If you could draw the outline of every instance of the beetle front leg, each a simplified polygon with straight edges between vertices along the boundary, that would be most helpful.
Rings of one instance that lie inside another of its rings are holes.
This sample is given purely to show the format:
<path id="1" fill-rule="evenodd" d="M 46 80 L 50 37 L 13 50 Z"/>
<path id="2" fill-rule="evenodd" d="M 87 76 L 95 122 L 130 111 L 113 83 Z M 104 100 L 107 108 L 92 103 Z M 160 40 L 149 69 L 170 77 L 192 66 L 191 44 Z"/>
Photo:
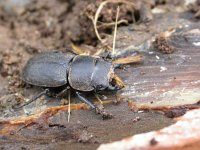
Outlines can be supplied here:
<path id="1" fill-rule="evenodd" d="M 82 96 L 81 96 L 79 92 L 76 92 L 76 94 L 79 98 L 81 100 L 85 103 L 92 107 L 94 110 L 95 108 L 96 113 L 103 115 L 102 116 L 103 121 L 105 119 L 109 119 L 113 117 L 112 114 L 108 113 L 104 110 L 104 108 L 102 104 L 98 105 L 95 105 L 91 102 Z"/>
<path id="2" fill-rule="evenodd" d="M 94 104 L 87 99 L 82 96 L 81 95 L 79 92 L 76 92 L 76 94 L 80 100 L 87 104 L 91 107 L 93 108 L 91 109 L 95 109 L 96 107 Z"/>

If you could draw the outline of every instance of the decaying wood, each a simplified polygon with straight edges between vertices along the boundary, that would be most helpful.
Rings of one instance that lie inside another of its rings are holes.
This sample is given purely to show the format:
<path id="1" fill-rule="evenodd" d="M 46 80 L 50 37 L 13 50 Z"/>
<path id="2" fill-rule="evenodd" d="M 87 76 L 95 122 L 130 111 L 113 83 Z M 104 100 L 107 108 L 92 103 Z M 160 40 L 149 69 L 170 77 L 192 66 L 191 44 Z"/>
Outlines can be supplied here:
<path id="1" fill-rule="evenodd" d="M 183 116 L 177 119 L 178 121 L 174 124 L 170 126 L 157 131 L 147 132 L 149 133 L 140 134 L 127 138 L 124 139 L 120 141 L 111 143 L 109 144 L 104 144 L 99 147 L 98 150 L 132 150 L 130 149 L 139 150 L 170 150 L 174 149 L 179 150 L 198 150 L 200 145 L 200 126 L 198 125 L 200 122 L 200 109 L 196 109 L 198 110 L 193 110 L 188 112 Z"/>
<path id="2" fill-rule="evenodd" d="M 43 111 L 37 112 L 32 115 L 28 116 L 20 116 L 12 119 L 4 120 L 0 120 L 0 135 L 9 135 L 14 132 L 17 132 L 22 129 L 31 126 L 35 125 L 39 125 L 46 126 L 44 125 L 48 124 L 48 119 L 55 115 L 59 112 L 63 111 L 68 112 L 69 106 L 67 105 L 63 105 L 65 106 L 58 106 L 50 107 Z M 70 104 L 70 110 L 79 110 L 88 109 L 90 108 L 87 104 L 81 103 L 83 104 Z M 101 110 L 101 113 L 99 112 L 102 116 L 102 117 L 106 117 L 106 112 L 103 110 Z M 111 99 L 106 101 L 103 101 L 103 104 L 107 104 L 112 103 Z M 97 106 L 99 105 L 97 104 L 96 104 Z"/>

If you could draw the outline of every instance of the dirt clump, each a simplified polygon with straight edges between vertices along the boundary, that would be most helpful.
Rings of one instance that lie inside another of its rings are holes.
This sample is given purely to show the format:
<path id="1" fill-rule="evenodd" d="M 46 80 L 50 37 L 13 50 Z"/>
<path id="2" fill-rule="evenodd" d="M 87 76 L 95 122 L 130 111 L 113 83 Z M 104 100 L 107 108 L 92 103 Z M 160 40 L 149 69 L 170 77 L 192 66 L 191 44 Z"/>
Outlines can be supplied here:
<path id="1" fill-rule="evenodd" d="M 79 135 L 77 139 L 78 142 L 83 143 L 98 143 L 98 141 L 95 141 L 95 139 L 94 135 L 90 133 L 86 130 L 83 130 Z"/>
<path id="2" fill-rule="evenodd" d="M 175 49 L 174 48 L 169 42 L 169 35 L 168 35 L 165 33 L 160 33 L 156 38 L 154 43 L 154 47 L 160 51 L 165 54 L 169 54 L 173 53 Z"/>
<path id="3" fill-rule="evenodd" d="M 95 45 L 96 43 L 93 41 L 97 41 L 97 36 L 94 29 L 95 25 L 99 33 L 101 33 L 102 38 L 105 38 L 106 35 L 112 33 L 116 19 L 117 9 L 118 5 L 120 9 L 119 13 L 118 22 L 119 26 L 122 25 L 127 25 L 131 23 L 142 23 L 140 22 L 146 23 L 152 20 L 153 18 L 152 14 L 151 13 L 151 7 L 154 5 L 150 2 L 144 1 L 139 2 L 137 1 L 115 1 L 109 0 L 105 1 L 103 0 L 99 0 L 101 1 L 97 1 L 94 3 L 90 3 L 84 10 L 79 17 L 79 23 L 81 27 L 81 33 L 84 33 L 80 36 L 84 42 L 84 43 L 89 44 Z M 96 25 L 95 23 L 95 19 L 98 19 L 96 20 Z"/>

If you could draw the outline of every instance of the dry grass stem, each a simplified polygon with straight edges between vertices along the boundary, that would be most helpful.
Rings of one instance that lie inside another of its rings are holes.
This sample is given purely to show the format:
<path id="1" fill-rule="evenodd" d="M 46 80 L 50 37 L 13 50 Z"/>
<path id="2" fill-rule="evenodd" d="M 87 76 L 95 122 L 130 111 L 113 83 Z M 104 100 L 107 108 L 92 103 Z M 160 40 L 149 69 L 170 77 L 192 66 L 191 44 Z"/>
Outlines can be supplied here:
<path id="1" fill-rule="evenodd" d="M 118 5 L 117 10 L 117 12 L 115 24 L 114 34 L 113 41 L 113 46 L 112 55 L 114 55 L 115 51 L 116 39 L 117 29 L 117 25 L 119 14 L 120 9 Z"/>

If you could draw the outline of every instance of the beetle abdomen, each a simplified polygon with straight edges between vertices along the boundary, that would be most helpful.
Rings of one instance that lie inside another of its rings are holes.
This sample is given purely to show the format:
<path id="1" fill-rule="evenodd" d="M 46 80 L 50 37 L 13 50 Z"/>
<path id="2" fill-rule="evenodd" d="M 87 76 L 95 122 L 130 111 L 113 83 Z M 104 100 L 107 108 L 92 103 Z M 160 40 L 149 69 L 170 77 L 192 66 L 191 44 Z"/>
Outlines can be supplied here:
<path id="1" fill-rule="evenodd" d="M 102 90 L 108 87 L 109 85 L 109 81 L 111 73 L 113 73 L 113 68 L 111 63 L 106 61 L 101 58 L 97 58 L 89 56 L 83 56 L 79 55 L 74 57 L 73 61 L 72 61 L 69 69 L 68 78 L 69 83 L 72 88 L 78 90 L 83 91 Z"/>
<path id="2" fill-rule="evenodd" d="M 67 74 L 69 67 L 69 63 L 72 59 L 75 56 L 72 54 L 65 54 L 57 52 L 44 52 L 46 53 L 42 53 L 30 59 L 24 68 L 22 74 L 22 80 L 30 84 L 38 86 L 51 87 L 58 87 L 67 84 Z"/>

